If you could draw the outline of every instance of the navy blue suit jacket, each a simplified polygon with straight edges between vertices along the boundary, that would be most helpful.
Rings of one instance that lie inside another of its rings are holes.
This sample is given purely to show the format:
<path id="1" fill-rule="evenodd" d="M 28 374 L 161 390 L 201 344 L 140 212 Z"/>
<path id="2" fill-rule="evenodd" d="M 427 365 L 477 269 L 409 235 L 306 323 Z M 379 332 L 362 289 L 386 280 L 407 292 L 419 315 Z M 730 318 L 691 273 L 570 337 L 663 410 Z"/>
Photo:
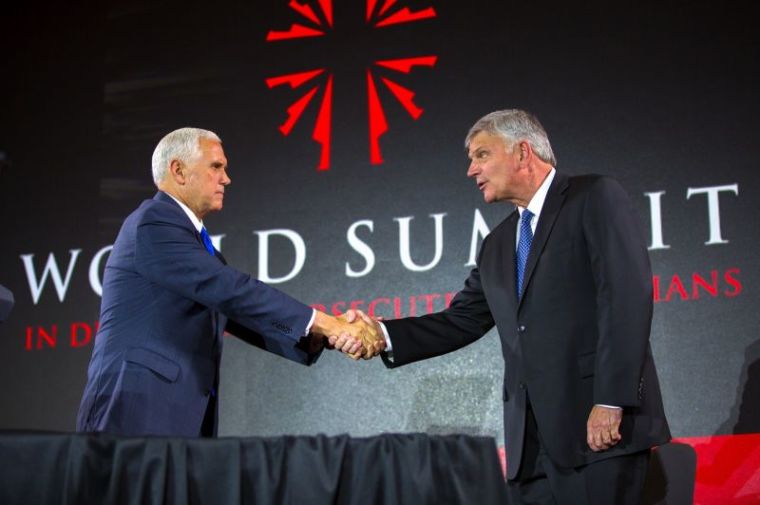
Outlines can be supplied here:
<path id="1" fill-rule="evenodd" d="M 245 339 L 292 360 L 309 365 L 316 358 L 304 349 L 303 334 L 313 313 L 312 309 L 283 293 L 227 265 L 220 253 L 209 255 L 190 219 L 175 201 L 159 191 L 153 199 L 144 201 L 124 222 L 105 267 L 99 330 L 96 337 L 86 385 L 77 420 L 78 431 L 102 431 L 125 435 L 199 436 L 209 399 L 216 393 L 224 329 L 231 328 L 244 332 Z"/>

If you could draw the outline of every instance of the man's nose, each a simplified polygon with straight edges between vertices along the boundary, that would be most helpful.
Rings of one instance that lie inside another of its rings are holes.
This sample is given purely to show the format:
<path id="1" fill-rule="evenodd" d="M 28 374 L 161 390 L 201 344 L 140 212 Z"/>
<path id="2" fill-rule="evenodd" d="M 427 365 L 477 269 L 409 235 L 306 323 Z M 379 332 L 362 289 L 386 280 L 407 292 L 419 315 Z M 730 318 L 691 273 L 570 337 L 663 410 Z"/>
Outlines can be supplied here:
<path id="1" fill-rule="evenodd" d="M 470 177 L 474 177 L 478 174 L 479 170 L 479 168 L 475 161 L 472 161 L 469 166 L 467 172 L 467 176 Z"/>

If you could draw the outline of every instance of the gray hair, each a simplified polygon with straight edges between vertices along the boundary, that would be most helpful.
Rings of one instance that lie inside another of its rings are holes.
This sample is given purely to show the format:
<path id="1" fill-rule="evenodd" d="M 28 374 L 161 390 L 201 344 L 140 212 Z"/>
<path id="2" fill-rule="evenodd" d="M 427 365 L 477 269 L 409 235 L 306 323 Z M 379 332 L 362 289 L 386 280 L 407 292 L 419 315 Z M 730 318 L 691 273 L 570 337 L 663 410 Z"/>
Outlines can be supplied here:
<path id="1" fill-rule="evenodd" d="M 470 142 L 479 132 L 484 132 L 490 135 L 497 135 L 503 138 L 509 145 L 523 140 L 529 143 L 539 159 L 556 167 L 557 163 L 546 132 L 541 124 L 535 116 L 529 112 L 517 109 L 507 109 L 490 113 L 478 120 L 470 129 L 465 140 L 465 149 L 469 149 Z"/>
<path id="2" fill-rule="evenodd" d="M 200 157 L 202 154 L 200 147 L 200 143 L 201 139 L 206 139 L 214 141 L 221 142 L 220 138 L 212 131 L 196 128 L 186 127 L 172 131 L 161 139 L 154 150 L 152 157 L 152 172 L 154 183 L 158 186 L 161 181 L 167 176 L 168 168 L 172 160 L 178 160 L 189 163 Z"/>

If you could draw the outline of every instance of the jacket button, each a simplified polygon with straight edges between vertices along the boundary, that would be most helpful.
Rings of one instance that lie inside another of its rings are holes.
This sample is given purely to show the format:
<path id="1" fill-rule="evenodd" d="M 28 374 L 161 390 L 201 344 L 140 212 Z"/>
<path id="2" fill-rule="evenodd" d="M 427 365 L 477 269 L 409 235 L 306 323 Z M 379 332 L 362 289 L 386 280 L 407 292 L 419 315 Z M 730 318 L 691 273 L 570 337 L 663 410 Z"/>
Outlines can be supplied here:
<path id="1" fill-rule="evenodd" d="M 523 325 L 519 325 L 517 328 L 518 333 L 524 333 L 526 331 L 526 327 Z"/>
<path id="2" fill-rule="evenodd" d="M 526 386 L 524 382 L 519 382 L 518 387 L 521 389 L 525 390 L 526 388 Z"/>

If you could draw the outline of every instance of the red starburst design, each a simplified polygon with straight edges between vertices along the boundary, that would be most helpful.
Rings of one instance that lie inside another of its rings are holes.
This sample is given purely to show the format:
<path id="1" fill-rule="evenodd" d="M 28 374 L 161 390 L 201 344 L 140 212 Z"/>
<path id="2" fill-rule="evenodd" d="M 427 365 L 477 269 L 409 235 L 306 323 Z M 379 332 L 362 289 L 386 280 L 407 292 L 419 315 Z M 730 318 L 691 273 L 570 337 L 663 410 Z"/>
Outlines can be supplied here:
<path id="1" fill-rule="evenodd" d="M 415 66 L 434 66 L 438 56 L 430 55 L 405 58 L 374 61 L 366 73 L 369 116 L 369 140 L 370 162 L 377 165 L 383 162 L 379 141 L 380 137 L 389 130 L 383 107 L 378 94 L 375 74 L 379 74 L 379 69 L 409 74 Z M 330 166 L 330 153 L 333 74 L 325 67 L 267 78 L 266 83 L 269 88 L 287 84 L 294 90 L 322 75 L 326 75 L 322 100 L 314 127 L 312 138 L 322 146 L 318 170 L 328 170 Z M 270 30 L 266 38 L 267 42 L 321 36 L 333 29 L 333 9 L 332 0 L 318 0 L 319 11 L 315 12 L 311 5 L 303 1 L 291 0 L 287 5 L 301 17 L 306 24 L 293 23 L 287 31 Z M 436 11 L 431 7 L 413 12 L 407 7 L 398 8 L 397 0 L 366 0 L 366 23 L 375 29 L 397 24 L 413 22 L 436 17 Z M 287 118 L 279 129 L 285 137 L 291 132 L 303 113 L 323 86 L 321 82 L 312 86 L 287 108 Z M 380 81 L 398 101 L 414 120 L 418 120 L 424 111 L 414 103 L 414 92 L 387 77 L 379 76 Z"/>

